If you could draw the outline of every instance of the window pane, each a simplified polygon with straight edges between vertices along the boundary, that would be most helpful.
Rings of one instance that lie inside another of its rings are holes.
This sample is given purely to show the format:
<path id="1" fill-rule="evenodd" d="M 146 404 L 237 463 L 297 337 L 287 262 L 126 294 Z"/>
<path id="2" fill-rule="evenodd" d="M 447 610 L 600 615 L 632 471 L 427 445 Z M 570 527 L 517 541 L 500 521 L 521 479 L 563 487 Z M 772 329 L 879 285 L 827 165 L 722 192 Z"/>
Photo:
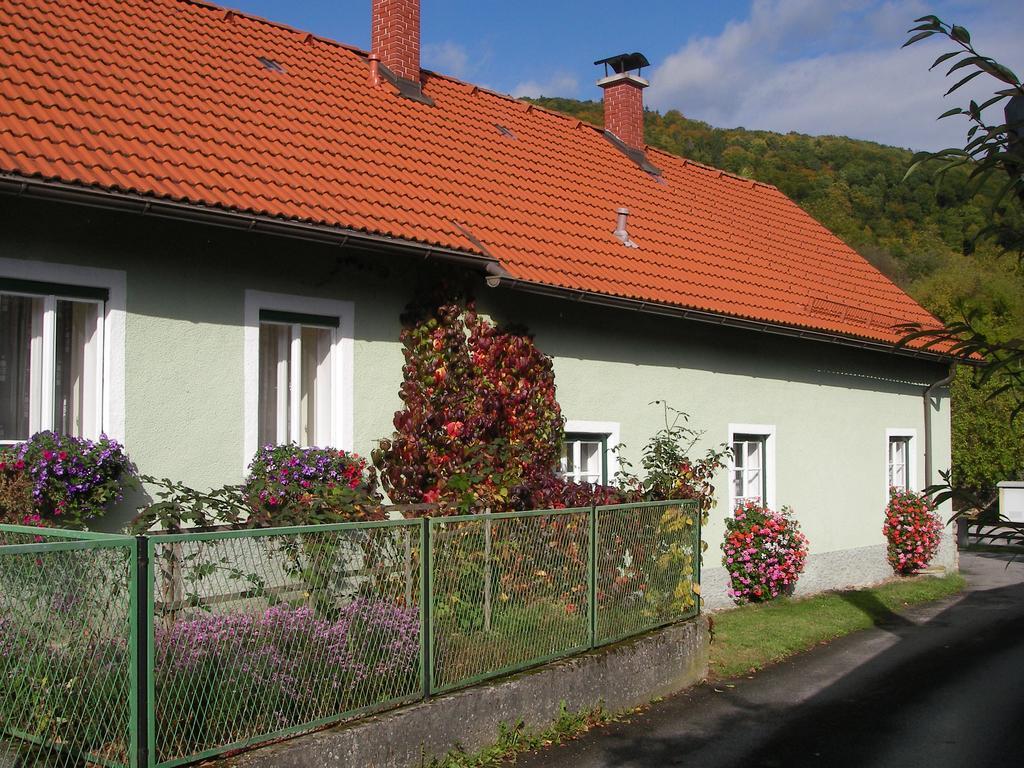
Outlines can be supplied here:
<path id="1" fill-rule="evenodd" d="M 905 467 L 900 464 L 894 464 L 892 470 L 891 476 L 892 474 L 891 484 L 895 487 L 904 490 L 906 489 L 906 478 Z"/>
<path id="2" fill-rule="evenodd" d="M 301 347 L 300 444 L 307 446 L 325 444 L 329 441 L 330 433 L 329 415 L 330 411 L 330 378 L 329 363 L 332 333 L 330 329 L 309 327 L 303 327 L 301 331 Z"/>
<path id="3" fill-rule="evenodd" d="M 747 487 L 745 493 L 745 497 L 761 500 L 762 494 L 762 487 L 763 477 L 761 471 L 756 469 L 748 469 L 747 474 Z"/>
<path id="4" fill-rule="evenodd" d="M 744 447 L 745 443 L 739 442 L 733 442 L 733 456 L 734 466 L 737 468 L 743 468 L 745 455 Z"/>
<path id="5" fill-rule="evenodd" d="M 562 448 L 562 453 L 560 461 L 560 470 L 563 475 L 568 475 L 572 473 L 573 469 L 573 462 L 574 444 L 571 442 L 564 442 Z"/>
<path id="6" fill-rule="evenodd" d="M 751 441 L 746 444 L 747 450 L 747 467 L 753 469 L 760 469 L 762 466 L 762 443 L 759 441 Z"/>
<path id="7" fill-rule="evenodd" d="M 275 324 L 261 324 L 259 342 L 259 385 L 258 438 L 260 446 L 287 442 L 288 396 L 289 388 L 288 361 L 291 333 L 290 326 Z"/>
<path id="8" fill-rule="evenodd" d="M 91 429 L 98 401 L 99 344 L 97 336 L 100 305 L 92 302 L 58 300 L 56 304 L 54 376 L 54 403 L 53 428 L 60 433 L 83 436 Z"/>
<path id="9" fill-rule="evenodd" d="M 588 482 L 600 482 L 602 471 L 602 459 L 601 442 L 580 442 L 581 450 L 581 470 Z"/>
<path id="10" fill-rule="evenodd" d="M 741 501 L 744 494 L 744 472 L 740 469 L 738 469 L 733 472 L 733 495 L 737 502 Z"/>
<path id="11" fill-rule="evenodd" d="M 34 312 L 41 314 L 41 301 L 25 297 L 0 295 L 0 440 L 24 440 L 30 436 L 29 416 L 30 412 L 31 354 Z"/>
<path id="12" fill-rule="evenodd" d="M 890 438 L 889 445 L 889 486 L 905 490 L 909 488 L 907 467 L 909 455 L 909 438 Z"/>

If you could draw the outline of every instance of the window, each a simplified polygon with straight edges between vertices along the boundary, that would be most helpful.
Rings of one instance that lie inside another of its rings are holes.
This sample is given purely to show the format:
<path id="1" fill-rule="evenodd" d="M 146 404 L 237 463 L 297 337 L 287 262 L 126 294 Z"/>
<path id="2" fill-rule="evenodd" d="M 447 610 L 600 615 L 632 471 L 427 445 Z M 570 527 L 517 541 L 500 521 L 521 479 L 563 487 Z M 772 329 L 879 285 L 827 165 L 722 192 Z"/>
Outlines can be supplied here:
<path id="1" fill-rule="evenodd" d="M 766 436 L 736 434 L 732 440 L 733 460 L 732 474 L 733 494 L 737 506 L 750 501 L 764 502 L 767 497 L 767 479 L 765 469 Z"/>
<path id="2" fill-rule="evenodd" d="M 915 486 L 916 474 L 915 445 L 916 431 L 911 429 L 888 429 L 886 433 L 886 494 L 890 488 L 896 488 L 900 490 L 913 490 Z"/>
<path id="3" fill-rule="evenodd" d="M 566 433 L 563 448 L 561 462 L 561 474 L 568 480 L 579 483 L 607 484 L 607 434 L 581 434 Z"/>
<path id="4" fill-rule="evenodd" d="M 567 420 L 565 424 L 565 441 L 563 445 L 560 469 L 562 476 L 568 480 L 581 483 L 606 484 L 615 476 L 619 468 L 617 454 L 614 449 L 619 443 L 620 425 L 616 422 Z"/>
<path id="5" fill-rule="evenodd" d="M 352 355 L 352 306 L 349 302 L 246 291 L 245 370 L 246 423 L 244 464 L 249 463 L 258 446 L 291 442 L 308 447 L 335 447 L 351 451 Z"/>
<path id="6" fill-rule="evenodd" d="M 52 430 L 81 437 L 97 437 L 102 430 L 104 397 L 103 386 L 105 305 L 109 298 L 109 290 L 11 279 L 0 279 L 0 445 L 21 442 L 37 431 Z"/>
<path id="7" fill-rule="evenodd" d="M 261 445 L 291 442 L 306 446 L 331 444 L 331 360 L 340 318 L 323 316 L 303 316 L 265 310 L 260 313 L 259 340 L 259 441 Z"/>
<path id="8" fill-rule="evenodd" d="M 889 486 L 905 490 L 909 489 L 908 480 L 908 469 L 909 437 L 890 437 L 889 442 L 888 472 Z"/>
<path id="9" fill-rule="evenodd" d="M 770 507 L 774 505 L 774 450 L 775 430 L 774 426 L 762 425 L 729 425 L 729 442 L 732 452 L 729 469 L 729 498 L 731 510 L 750 501 L 756 501 Z"/>

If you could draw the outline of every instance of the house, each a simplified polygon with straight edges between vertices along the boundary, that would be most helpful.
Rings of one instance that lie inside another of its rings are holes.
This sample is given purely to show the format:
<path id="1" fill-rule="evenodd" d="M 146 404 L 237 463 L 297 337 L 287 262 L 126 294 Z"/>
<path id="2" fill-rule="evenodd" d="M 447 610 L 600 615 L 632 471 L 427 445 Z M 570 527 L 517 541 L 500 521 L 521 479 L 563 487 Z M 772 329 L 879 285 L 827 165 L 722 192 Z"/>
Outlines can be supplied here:
<path id="1" fill-rule="evenodd" d="M 271 440 L 332 445 L 366 454 L 392 427 L 402 366 L 399 317 L 418 276 L 446 264 L 476 277 L 481 308 L 499 320 L 526 323 L 554 362 L 573 478 L 602 481 L 614 473 L 616 443 L 631 461 L 664 420 L 657 399 L 689 412 L 708 445 L 730 443 L 736 453 L 709 528 L 704 592 L 712 604 L 724 600 L 723 573 L 717 564 L 724 517 L 743 498 L 793 506 L 813 546 L 803 589 L 869 582 L 887 575 L 880 515 L 890 484 L 920 488 L 951 462 L 947 355 L 931 349 L 897 347 L 900 323 L 934 323 L 932 316 L 778 190 L 644 146 L 642 55 L 622 55 L 603 61 L 606 131 L 419 67 L 419 0 L 373 0 L 372 53 L 197 0 L 1 0 L 0 90 L 0 440 L 11 443 L 45 427 L 120 438 L 142 471 L 204 487 L 239 481 L 258 444 Z"/>

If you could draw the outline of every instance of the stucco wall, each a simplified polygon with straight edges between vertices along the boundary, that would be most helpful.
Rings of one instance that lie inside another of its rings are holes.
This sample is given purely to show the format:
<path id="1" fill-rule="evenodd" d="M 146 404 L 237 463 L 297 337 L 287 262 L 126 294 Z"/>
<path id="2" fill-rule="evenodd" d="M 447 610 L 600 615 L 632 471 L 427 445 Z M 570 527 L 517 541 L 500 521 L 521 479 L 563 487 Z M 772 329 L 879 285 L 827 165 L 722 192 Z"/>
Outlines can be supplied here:
<path id="1" fill-rule="evenodd" d="M 199 488 L 240 481 L 244 464 L 242 343 L 245 288 L 354 301 L 354 449 L 364 455 L 390 430 L 402 371 L 399 314 L 414 290 L 416 272 L 437 267 L 320 245 L 79 208 L 1 198 L 0 256 L 126 270 L 127 282 L 125 443 L 142 472 L 178 479 Z M 729 423 L 773 424 L 776 431 L 776 503 L 793 507 L 817 554 L 849 550 L 879 552 L 886 479 L 886 428 L 916 429 L 917 487 L 924 485 L 922 391 L 946 372 L 941 366 L 838 346 L 799 341 L 480 287 L 480 307 L 498 320 L 527 323 L 542 349 L 554 358 L 559 400 L 567 419 L 619 422 L 624 458 L 636 465 L 644 442 L 664 423 L 662 408 L 649 403 L 660 399 L 692 415 L 691 425 L 706 432 L 698 450 L 727 441 Z M 934 467 L 949 467 L 949 404 L 944 396 L 934 417 Z M 707 529 L 706 576 L 714 583 L 727 503 L 720 502 Z M 877 555 L 866 555 L 859 572 L 872 574 Z M 719 496 L 727 500 L 724 473 Z"/>

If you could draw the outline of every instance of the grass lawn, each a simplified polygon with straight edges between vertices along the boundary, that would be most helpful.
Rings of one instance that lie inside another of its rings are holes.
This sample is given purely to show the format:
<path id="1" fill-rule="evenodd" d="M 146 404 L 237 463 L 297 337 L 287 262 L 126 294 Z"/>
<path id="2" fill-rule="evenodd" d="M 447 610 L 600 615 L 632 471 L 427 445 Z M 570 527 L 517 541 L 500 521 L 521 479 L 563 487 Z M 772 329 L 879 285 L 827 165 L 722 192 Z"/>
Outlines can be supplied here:
<path id="1" fill-rule="evenodd" d="M 922 576 L 891 581 L 874 588 L 827 593 L 803 599 L 781 599 L 765 604 L 744 606 L 714 614 L 714 637 L 711 647 L 711 677 L 724 678 L 741 675 L 838 637 L 885 622 L 902 607 L 946 597 L 961 591 L 966 581 L 958 573 L 941 577 Z"/>

